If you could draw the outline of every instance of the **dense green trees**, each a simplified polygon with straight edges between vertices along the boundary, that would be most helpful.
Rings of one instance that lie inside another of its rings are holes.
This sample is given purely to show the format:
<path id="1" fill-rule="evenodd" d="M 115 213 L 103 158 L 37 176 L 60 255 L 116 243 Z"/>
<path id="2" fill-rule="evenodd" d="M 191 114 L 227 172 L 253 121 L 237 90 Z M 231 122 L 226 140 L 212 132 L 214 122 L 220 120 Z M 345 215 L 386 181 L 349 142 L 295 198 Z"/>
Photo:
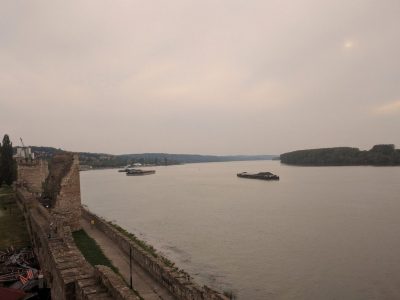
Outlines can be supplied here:
<path id="1" fill-rule="evenodd" d="M 3 139 L 2 143 L 0 145 L 0 186 L 3 182 L 4 183 L 10 186 L 16 177 L 16 164 L 13 158 L 13 151 L 12 144 L 8 135 L 6 134 Z"/>
<path id="2" fill-rule="evenodd" d="M 280 157 L 282 163 L 297 165 L 305 165 L 322 166 L 327 165 L 332 166 L 355 165 L 400 165 L 400 150 L 396 150 L 394 145 L 390 144 L 386 145 L 375 145 L 370 151 L 361 151 L 357 148 L 344 147 L 301 150 L 282 154 Z"/>

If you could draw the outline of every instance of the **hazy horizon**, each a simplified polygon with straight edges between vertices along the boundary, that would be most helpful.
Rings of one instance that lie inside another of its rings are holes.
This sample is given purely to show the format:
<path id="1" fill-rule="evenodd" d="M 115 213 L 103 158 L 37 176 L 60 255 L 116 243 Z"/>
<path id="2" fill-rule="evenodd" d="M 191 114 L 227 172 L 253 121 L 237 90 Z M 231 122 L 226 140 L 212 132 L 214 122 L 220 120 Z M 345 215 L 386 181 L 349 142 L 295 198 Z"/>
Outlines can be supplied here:
<path id="1" fill-rule="evenodd" d="M 393 0 L 378 1 L 366 0 L 321 2 L 313 0 L 291 2 L 254 0 L 244 2 L 236 0 L 206 1 L 171 0 L 166 1 L 44 1 L 0 0 L 0 134 L 10 134 L 14 145 L 19 145 L 19 136 L 28 145 L 43 145 L 75 151 L 98 152 L 113 154 L 154 152 L 214 155 L 246 155 L 277 154 L 302 149 L 347 146 L 368 150 L 375 144 L 390 143 L 400 146 L 400 61 L 398 57 L 400 50 L 400 2 Z"/>
<path id="2" fill-rule="evenodd" d="M 144 154 L 160 154 L 183 155 L 190 155 L 213 156 L 278 156 L 286 152 L 278 153 L 266 153 L 244 154 L 240 153 L 226 154 L 202 153 L 192 153 L 170 152 L 133 152 L 111 153 L 102 151 L 96 152 L 76 150 L 66 149 L 60 147 L 56 147 L 43 145 L 40 146 L 36 145 L 26 145 L 24 146 L 31 147 L 50 147 L 63 150 L 64 151 L 74 152 L 89 153 L 99 154 L 114 155 L 124 155 L 139 154 L 137 155 Z M 287 152 L 298 151 L 296 150 L 301 150 L 318 149 L 316 148 L 301 148 L 297 149 L 288 150 Z M 371 147 L 363 149 L 362 147 L 358 149 L 362 151 L 365 150 L 369 150 L 375 145 L 371 145 Z M 13 147 L 20 147 L 22 143 L 13 143 Z M 342 146 L 332 146 L 335 147 L 355 147 L 351 145 L 344 145 Z M 320 147 L 323 148 L 330 148 L 328 147 Z M 398 147 L 395 148 L 398 149 Z"/>

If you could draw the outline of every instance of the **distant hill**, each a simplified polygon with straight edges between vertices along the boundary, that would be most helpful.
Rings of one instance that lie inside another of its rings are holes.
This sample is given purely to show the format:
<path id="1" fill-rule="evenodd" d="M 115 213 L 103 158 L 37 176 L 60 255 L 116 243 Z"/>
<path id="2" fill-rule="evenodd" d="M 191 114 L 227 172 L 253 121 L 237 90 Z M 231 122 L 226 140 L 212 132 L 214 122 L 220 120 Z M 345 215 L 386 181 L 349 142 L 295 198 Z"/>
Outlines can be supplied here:
<path id="1" fill-rule="evenodd" d="M 370 165 L 381 166 L 400 165 L 400 150 L 396 149 L 394 145 L 390 144 L 385 145 L 376 145 L 371 149 L 367 151 L 361 151 L 357 148 L 346 147 L 326 148 L 317 149 L 301 150 L 285 153 L 280 155 L 281 162 L 285 164 L 311 166 L 335 166 L 358 165 Z"/>
<path id="2" fill-rule="evenodd" d="M 115 155 L 101 153 L 78 152 L 80 159 L 80 163 L 83 165 L 89 165 L 96 168 L 119 167 L 134 163 L 157 165 L 169 165 L 191 163 L 218 162 L 238 161 L 261 160 L 270 160 L 279 156 L 276 155 L 242 155 L 226 156 L 204 155 L 182 154 L 154 153 L 129 154 Z M 65 150 L 48 147 L 30 146 L 33 152 L 38 156 L 45 158 L 49 158 L 55 153 L 64 151 Z"/>

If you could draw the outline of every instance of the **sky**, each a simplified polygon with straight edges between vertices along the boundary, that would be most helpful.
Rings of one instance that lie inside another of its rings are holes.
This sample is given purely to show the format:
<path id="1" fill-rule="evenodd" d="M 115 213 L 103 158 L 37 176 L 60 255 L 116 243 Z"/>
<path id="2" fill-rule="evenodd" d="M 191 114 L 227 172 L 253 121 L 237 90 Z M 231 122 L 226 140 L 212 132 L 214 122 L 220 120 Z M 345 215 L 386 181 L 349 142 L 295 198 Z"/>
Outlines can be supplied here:
<path id="1" fill-rule="evenodd" d="M 49 146 L 75 151 L 101 152 L 114 154 L 152 152 L 213 154 L 276 154 L 299 149 L 341 146 L 352 146 L 367 150 L 377 143 L 392 143 L 400 146 L 400 0 L 340 0 L 330 1 L 308 0 L 278 1 L 260 0 L 145 0 L 96 0 L 42 1 L 0 0 L 0 135 L 8 133 L 16 146 L 23 137 L 25 144 Z"/>

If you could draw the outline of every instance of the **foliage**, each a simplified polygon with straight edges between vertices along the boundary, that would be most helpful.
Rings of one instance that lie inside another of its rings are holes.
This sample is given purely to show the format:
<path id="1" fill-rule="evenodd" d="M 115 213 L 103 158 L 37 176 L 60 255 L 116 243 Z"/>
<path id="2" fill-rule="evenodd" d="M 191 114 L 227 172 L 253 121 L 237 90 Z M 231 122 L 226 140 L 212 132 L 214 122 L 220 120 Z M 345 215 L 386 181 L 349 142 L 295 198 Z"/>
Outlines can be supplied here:
<path id="1" fill-rule="evenodd" d="M 111 261 L 106 257 L 94 239 L 92 239 L 84 230 L 80 230 L 72 233 L 75 243 L 83 255 L 90 264 L 94 266 L 97 265 L 103 265 L 111 268 L 114 272 L 118 273 L 118 269 L 112 265 Z"/>
<path id="2" fill-rule="evenodd" d="M 230 290 L 224 290 L 223 293 L 223 295 L 232 300 L 237 299 L 237 297 L 234 291 Z"/>
<path id="3" fill-rule="evenodd" d="M 122 280 L 126 281 L 119 272 L 119 271 L 105 255 L 94 239 L 89 236 L 84 230 L 80 230 L 72 233 L 75 243 L 85 258 L 92 266 L 99 265 L 103 265 L 111 268 L 116 274 L 120 276 Z M 134 287 L 133 291 L 139 299 L 144 299 Z"/>
<path id="4" fill-rule="evenodd" d="M 388 145 L 376 145 L 368 151 L 361 151 L 357 148 L 344 147 L 301 150 L 282 154 L 280 157 L 282 163 L 295 165 L 330 166 L 359 165 L 372 165 L 379 166 L 400 165 L 400 150 L 396 150 L 394 145 L 390 144 Z"/>
<path id="5" fill-rule="evenodd" d="M 188 163 L 217 162 L 232 161 L 257 160 L 267 160 L 272 159 L 275 155 L 265 155 L 243 156 L 244 155 L 228 156 L 200 155 L 184 154 L 152 153 L 131 154 L 115 155 L 100 153 L 78 152 L 81 165 L 89 165 L 95 168 L 105 168 L 120 167 L 135 163 L 139 163 L 149 165 L 174 165 Z M 64 150 L 48 147 L 42 147 L 32 146 L 31 149 L 37 156 L 48 159 L 54 154 Z"/>
<path id="6" fill-rule="evenodd" d="M 0 148 L 0 186 L 3 182 L 10 186 L 12 183 L 16 178 L 16 164 L 13 158 L 13 149 L 12 144 L 8 135 L 6 135 L 8 134 L 4 135 L 3 141 Z"/>
<path id="7" fill-rule="evenodd" d="M 0 250 L 3 250 L 7 248 L 12 246 L 15 248 L 22 248 L 30 245 L 30 240 L 23 214 L 20 210 L 15 200 L 15 195 L 11 187 L 5 186 L 0 188 Z"/>
<path id="8" fill-rule="evenodd" d="M 0 142 L 0 187 L 2 186 L 4 179 L 3 180 L 3 175 L 1 169 L 1 165 L 2 155 L 1 151 L 2 153 L 1 149 L 2 151 L 2 145 Z"/>

